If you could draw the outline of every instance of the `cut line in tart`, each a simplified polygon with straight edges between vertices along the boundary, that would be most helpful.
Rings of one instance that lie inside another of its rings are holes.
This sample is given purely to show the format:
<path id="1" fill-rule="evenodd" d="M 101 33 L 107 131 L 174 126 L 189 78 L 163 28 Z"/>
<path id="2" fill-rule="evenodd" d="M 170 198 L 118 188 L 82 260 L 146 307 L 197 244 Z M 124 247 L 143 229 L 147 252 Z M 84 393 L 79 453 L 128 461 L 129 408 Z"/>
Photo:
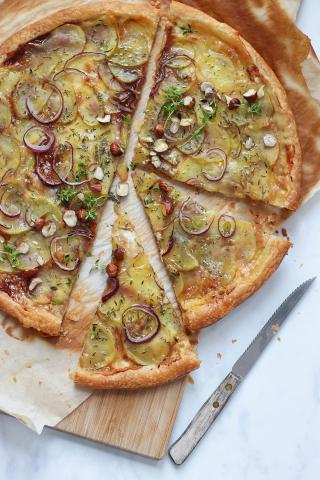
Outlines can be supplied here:
<path id="1" fill-rule="evenodd" d="M 256 211 L 243 208 L 239 202 L 217 199 L 210 209 L 200 204 L 192 191 L 188 193 L 181 192 L 170 183 L 153 174 L 137 170 L 133 175 L 136 189 L 139 195 L 157 241 L 161 256 L 170 276 L 177 299 L 182 313 L 185 326 L 192 331 L 211 325 L 256 291 L 278 267 L 291 245 L 287 239 L 281 238 L 270 232 L 265 218 Z"/>
<path id="2" fill-rule="evenodd" d="M 159 283 L 142 246 L 136 236 L 133 224 L 124 212 L 118 211 L 118 216 L 113 225 L 112 238 L 112 246 L 113 254 L 111 263 L 107 265 L 108 279 L 106 288 L 96 314 L 90 325 L 85 341 L 78 369 L 73 378 L 76 383 L 102 389 L 116 388 L 127 389 L 148 387 L 173 380 L 191 371 L 199 366 L 199 360 L 181 325 L 178 315 L 166 297 L 162 287 Z"/>

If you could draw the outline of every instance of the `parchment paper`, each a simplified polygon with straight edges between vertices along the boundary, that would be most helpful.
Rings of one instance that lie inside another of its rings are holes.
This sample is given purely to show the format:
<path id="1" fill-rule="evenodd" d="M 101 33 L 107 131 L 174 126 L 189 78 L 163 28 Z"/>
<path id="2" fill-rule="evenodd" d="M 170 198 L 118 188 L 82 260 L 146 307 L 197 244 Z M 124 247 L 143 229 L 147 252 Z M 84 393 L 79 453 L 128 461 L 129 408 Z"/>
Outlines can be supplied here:
<path id="1" fill-rule="evenodd" d="M 110 231 L 113 218 L 113 204 L 109 201 L 99 228 L 97 241 L 93 249 L 93 257 L 87 259 L 81 270 L 79 279 L 74 290 L 67 317 L 63 325 L 64 334 L 55 345 L 31 332 L 24 330 L 13 320 L 9 320 L 0 314 L 2 325 L 0 329 L 0 409 L 14 416 L 39 433 L 45 425 L 54 426 L 90 395 L 90 391 L 74 386 L 69 377 L 70 371 L 75 369 L 79 352 L 66 349 L 84 324 L 88 323 L 96 308 L 105 284 L 105 276 L 97 272 L 88 273 L 97 257 L 107 264 L 111 254 Z M 319 64 L 311 49 L 309 40 L 295 27 L 289 16 L 294 20 L 300 4 L 300 0 L 229 0 L 225 2 L 218 0 L 184 1 L 234 26 L 248 40 L 254 45 L 280 77 L 286 88 L 297 122 L 304 156 L 303 189 L 305 198 L 316 190 L 320 178 L 319 151 L 315 140 L 320 128 Z M 88 3 L 96 3 L 88 0 L 32 0 L 32 9 L 28 0 L 6 0 L 1 4 L 0 0 L 0 42 L 25 25 L 62 8 Z M 170 299 L 174 301 L 171 287 L 161 262 L 148 223 L 134 192 L 123 204 L 134 222 L 147 253 L 163 284 Z M 78 336 L 78 347 L 82 346 L 82 338 Z"/>

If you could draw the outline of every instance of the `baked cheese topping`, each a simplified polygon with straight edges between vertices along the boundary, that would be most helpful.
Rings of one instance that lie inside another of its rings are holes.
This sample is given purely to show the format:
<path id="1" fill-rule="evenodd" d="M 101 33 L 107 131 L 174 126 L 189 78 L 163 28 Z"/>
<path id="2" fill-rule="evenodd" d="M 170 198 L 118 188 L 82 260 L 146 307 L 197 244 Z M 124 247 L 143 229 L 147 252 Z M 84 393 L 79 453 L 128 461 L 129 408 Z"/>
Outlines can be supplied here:
<path id="1" fill-rule="evenodd" d="M 159 365 L 171 358 L 174 353 L 175 345 L 182 339 L 186 339 L 175 311 L 167 299 L 162 288 L 157 281 L 155 274 L 141 245 L 135 235 L 134 228 L 126 214 L 120 211 L 118 217 L 113 226 L 112 244 L 113 250 L 112 263 L 107 266 L 108 280 L 106 290 L 86 338 L 80 364 L 83 369 L 102 371 L 106 374 L 147 365 Z"/>
<path id="2" fill-rule="evenodd" d="M 264 68 L 257 65 L 239 36 L 224 34 L 223 25 L 208 27 L 208 23 L 187 17 L 182 21 L 176 22 L 168 32 L 167 41 L 161 56 L 153 88 L 147 107 L 145 121 L 140 133 L 134 164 L 149 167 L 180 181 L 211 192 L 219 192 L 231 197 L 248 198 L 280 207 L 296 208 L 297 178 L 293 166 L 295 161 L 297 137 L 293 118 L 281 95 L 281 91 L 276 79 L 270 79 Z"/>
<path id="3" fill-rule="evenodd" d="M 122 182 L 127 179 L 127 168 L 123 160 L 131 120 L 143 83 L 146 63 L 150 52 L 154 33 L 154 24 L 147 20 L 140 22 L 128 17 L 111 14 L 89 21 L 61 25 L 49 33 L 24 45 L 8 57 L 0 67 L 0 290 L 7 293 L 18 303 L 32 303 L 60 317 L 63 313 L 79 266 L 93 238 L 100 211 L 105 202 L 116 170 Z"/>

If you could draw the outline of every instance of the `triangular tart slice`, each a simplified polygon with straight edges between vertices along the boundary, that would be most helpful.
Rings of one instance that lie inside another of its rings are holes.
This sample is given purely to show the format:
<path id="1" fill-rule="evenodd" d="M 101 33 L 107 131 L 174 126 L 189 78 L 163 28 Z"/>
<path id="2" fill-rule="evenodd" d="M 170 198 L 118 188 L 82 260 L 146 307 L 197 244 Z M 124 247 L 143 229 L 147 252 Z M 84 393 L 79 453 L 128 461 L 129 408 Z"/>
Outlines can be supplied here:
<path id="1" fill-rule="evenodd" d="M 269 231 L 265 217 L 257 211 L 253 212 L 241 202 L 229 201 L 220 197 L 212 197 L 210 210 L 199 204 L 193 191 L 190 197 L 154 174 L 139 171 L 133 173 L 135 186 L 151 223 L 164 262 L 171 277 L 176 296 L 183 315 L 185 326 L 193 331 L 212 324 L 225 315 L 257 290 L 278 267 L 291 244 L 286 238 L 281 238 Z"/>
<path id="2" fill-rule="evenodd" d="M 113 226 L 112 240 L 113 254 L 112 260 L 106 269 L 109 275 L 106 290 L 87 334 L 77 371 L 73 377 L 76 383 L 96 388 L 107 389 L 117 388 L 124 389 L 134 389 L 153 386 L 173 380 L 184 375 L 199 366 L 198 357 L 183 329 L 176 312 L 168 300 L 135 233 L 134 228 L 127 215 L 120 212 Z"/>

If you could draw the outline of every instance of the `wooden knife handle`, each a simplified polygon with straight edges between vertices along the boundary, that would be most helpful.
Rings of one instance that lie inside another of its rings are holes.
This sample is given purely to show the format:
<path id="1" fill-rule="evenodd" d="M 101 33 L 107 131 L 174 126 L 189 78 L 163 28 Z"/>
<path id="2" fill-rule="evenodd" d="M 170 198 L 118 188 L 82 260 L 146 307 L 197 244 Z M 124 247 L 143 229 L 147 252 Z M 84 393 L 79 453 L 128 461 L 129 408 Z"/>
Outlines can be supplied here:
<path id="1" fill-rule="evenodd" d="M 224 407 L 241 380 L 234 374 L 230 372 L 200 409 L 186 429 L 174 444 L 169 448 L 169 454 L 173 461 L 178 465 L 182 464 L 190 454 L 199 442 Z"/>

